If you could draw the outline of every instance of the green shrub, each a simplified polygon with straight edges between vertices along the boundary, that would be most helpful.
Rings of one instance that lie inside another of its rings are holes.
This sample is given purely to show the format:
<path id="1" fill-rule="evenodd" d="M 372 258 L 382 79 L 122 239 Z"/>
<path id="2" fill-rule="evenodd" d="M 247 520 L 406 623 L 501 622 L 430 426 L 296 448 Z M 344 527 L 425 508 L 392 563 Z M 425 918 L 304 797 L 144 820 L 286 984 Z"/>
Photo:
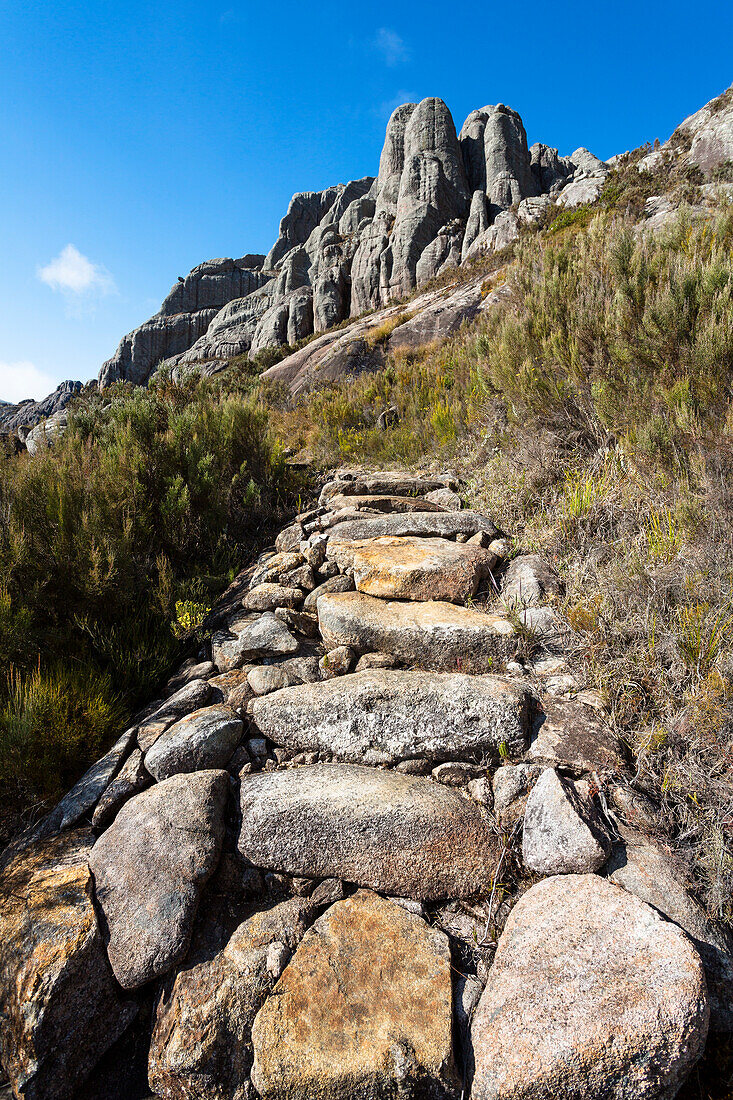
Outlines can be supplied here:
<path id="1" fill-rule="evenodd" d="M 10 672 L 7 683 L 4 702 L 0 711 L 0 781 L 5 791 L 22 788 L 34 798 L 57 797 L 75 781 L 79 774 L 94 762 L 121 730 L 126 713 L 118 695 L 114 692 L 110 676 L 90 669 L 77 669 L 70 665 L 57 665 L 24 674 Z"/>

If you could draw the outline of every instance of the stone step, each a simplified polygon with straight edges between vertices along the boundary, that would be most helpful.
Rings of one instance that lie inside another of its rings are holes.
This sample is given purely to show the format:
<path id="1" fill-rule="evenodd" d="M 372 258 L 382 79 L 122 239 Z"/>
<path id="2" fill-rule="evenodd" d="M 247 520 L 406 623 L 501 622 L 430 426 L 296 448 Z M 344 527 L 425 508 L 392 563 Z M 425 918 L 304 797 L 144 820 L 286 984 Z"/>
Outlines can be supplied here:
<path id="1" fill-rule="evenodd" d="M 252 701 L 251 716 L 258 732 L 280 746 L 297 751 L 329 752 L 342 761 L 372 765 L 393 764 L 405 759 L 498 761 L 500 754 L 521 756 L 528 739 L 529 691 L 507 679 L 489 675 L 471 676 L 459 673 L 433 673 L 400 670 L 376 669 L 317 683 L 292 686 Z"/>
<path id="2" fill-rule="evenodd" d="M 333 512 L 344 509 L 349 509 L 358 512 L 364 509 L 387 513 L 440 513 L 446 511 L 445 507 L 421 497 L 386 494 L 361 494 L 355 495 L 335 494 L 329 501 L 329 509 Z"/>
<path id="3" fill-rule="evenodd" d="M 381 471 L 373 473 L 361 473 L 348 478 L 337 477 L 324 485 L 319 498 L 319 505 L 329 505 L 332 498 L 337 495 L 383 495 L 418 496 L 455 484 L 455 480 L 445 476 L 434 478 L 415 475 L 405 471 Z"/>
<path id="4" fill-rule="evenodd" d="M 291 875 L 321 878 L 336 877 L 395 896 L 422 899 L 466 897 L 491 888 L 502 845 L 479 805 L 448 787 L 429 780 L 385 770 L 345 764 L 318 764 L 305 767 L 241 776 L 242 825 L 238 844 L 241 854 L 254 865 Z"/>
<path id="5" fill-rule="evenodd" d="M 448 512 L 431 512 L 395 513 L 383 515 L 372 515 L 335 524 L 328 529 L 329 539 L 346 540 L 356 540 L 386 536 L 400 537 L 404 536 L 452 538 L 459 534 L 470 537 L 480 532 L 485 533 L 491 539 L 497 538 L 501 533 L 495 523 L 488 517 L 470 510 Z"/>
<path id="6" fill-rule="evenodd" d="M 507 618 L 443 602 L 434 601 L 418 602 L 384 600 L 358 592 L 325 593 L 317 603 L 320 630 L 328 649 L 347 644 L 358 653 L 378 651 L 391 653 L 404 663 L 428 669 L 481 673 L 495 669 L 515 653 L 518 640 L 513 626 Z"/>
<path id="7" fill-rule="evenodd" d="M 458 1082 L 452 1050 L 453 1015 L 450 946 L 446 936 L 414 915 L 368 891 L 360 891 L 348 899 L 336 903 L 306 934 L 274 991 L 256 1017 L 252 1031 L 254 1050 L 253 1084 L 264 1100 L 286 1100 L 306 1096 L 311 1100 L 330 1100 L 335 1097 L 454 1096 Z"/>
<path id="8" fill-rule="evenodd" d="M 492 553 L 478 546 L 454 542 L 444 538 L 385 537 L 352 541 L 330 540 L 328 554 L 343 571 L 352 570 L 357 591 L 382 598 L 417 600 L 442 600 L 461 603 L 474 596 L 482 580 L 487 577 L 496 559 Z"/>

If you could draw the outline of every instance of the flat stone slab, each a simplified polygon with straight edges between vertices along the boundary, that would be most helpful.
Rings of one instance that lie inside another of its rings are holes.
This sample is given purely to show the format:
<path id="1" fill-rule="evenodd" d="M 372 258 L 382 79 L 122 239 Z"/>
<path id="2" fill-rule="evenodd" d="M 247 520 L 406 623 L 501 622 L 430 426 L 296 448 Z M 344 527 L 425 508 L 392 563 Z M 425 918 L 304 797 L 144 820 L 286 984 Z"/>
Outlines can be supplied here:
<path id="1" fill-rule="evenodd" d="M 224 833 L 224 807 L 230 782 L 226 771 L 203 771 L 173 776 L 128 800 L 91 850 L 89 865 L 94 877 L 97 902 L 109 930 L 108 957 L 116 978 L 124 989 L 133 989 L 167 972 L 186 955 L 201 890 L 217 865 Z"/>
<path id="2" fill-rule="evenodd" d="M 450 948 L 446 935 L 397 905 L 364 890 L 332 906 L 308 931 L 272 993 L 258 1013 L 252 1031 L 254 1050 L 253 1084 L 264 1100 L 331 1100 L 335 1097 L 446 1096 L 458 1085 L 452 1054 L 452 992 Z"/>
<path id="3" fill-rule="evenodd" d="M 573 1100 L 602 1096 L 606 1100 L 660 1100 L 673 1097 L 705 1047 L 709 1013 L 704 974 L 700 958 L 683 932 L 636 898 L 595 875 L 563 875 L 544 880 L 526 892 L 509 914 L 472 1026 L 475 1072 L 471 1096 L 476 1100 L 528 1100 L 531 1096 Z"/>
<path id="4" fill-rule="evenodd" d="M 596 771 L 615 771 L 623 767 L 623 757 L 620 743 L 605 719 L 596 709 L 574 700 L 563 700 L 544 697 L 542 703 L 542 711 L 533 724 L 531 743 L 526 755 L 527 762 L 563 768 L 577 774 Z"/>
<path id="5" fill-rule="evenodd" d="M 387 513 L 421 512 L 428 513 L 442 512 L 447 509 L 438 502 L 431 501 L 423 497 L 393 495 L 385 494 L 356 494 L 352 495 L 336 494 L 328 502 L 330 510 L 334 512 L 343 509 L 351 509 L 357 512 L 364 509 Z"/>
<path id="6" fill-rule="evenodd" d="M 242 825 L 238 844 L 240 852 L 254 865 L 293 875 L 322 878 L 335 877 L 392 895 L 422 899 L 462 897 L 490 889 L 502 845 L 480 807 L 451 788 L 414 776 L 347 764 L 322 764 L 241 777 Z"/>
<path id="7" fill-rule="evenodd" d="M 330 752 L 341 761 L 377 765 L 418 757 L 433 761 L 454 760 L 498 760 L 500 755 L 522 755 L 528 736 L 529 695 L 526 689 L 507 679 L 489 675 L 373 669 L 317 683 L 291 686 L 253 701 L 251 705 L 252 720 L 259 732 L 280 746 L 299 751 Z"/>
<path id="8" fill-rule="evenodd" d="M 395 495 L 415 497 L 445 487 L 447 483 L 446 478 L 437 478 L 423 477 L 403 471 L 381 471 L 377 473 L 358 474 L 351 478 L 337 478 L 323 486 L 319 500 L 320 505 L 329 505 L 335 495 Z"/>
<path id="9" fill-rule="evenodd" d="M 0 1054 L 15 1095 L 31 1100 L 63 1100 L 84 1093 L 84 1084 L 98 1062 L 136 1016 L 139 1007 L 131 999 L 122 997 L 109 969 L 92 899 L 92 881 L 87 862 L 94 840 L 93 831 L 82 828 L 41 843 L 11 862 L 0 881 Z"/>
<path id="10" fill-rule="evenodd" d="M 514 628 L 507 618 L 439 601 L 388 601 L 357 592 L 323 594 L 317 605 L 320 629 L 327 648 L 348 645 L 360 653 L 379 651 L 391 653 L 404 663 L 432 669 L 472 672 L 486 672 L 500 665 L 516 651 L 517 639 Z"/>
<path id="11" fill-rule="evenodd" d="M 329 556 L 338 562 L 341 568 L 348 566 L 352 569 L 356 590 L 385 599 L 442 600 L 460 603 L 475 595 L 482 579 L 488 575 L 494 556 L 480 547 L 439 538 L 395 537 L 386 536 L 380 538 L 341 542 L 333 539 L 329 544 Z"/>
<path id="12" fill-rule="evenodd" d="M 329 538 L 344 541 L 388 536 L 397 537 L 437 537 L 450 538 L 460 533 L 470 536 L 482 531 L 493 539 L 501 533 L 491 518 L 469 510 L 451 512 L 433 512 L 396 513 L 384 515 L 373 515 L 336 524 L 328 530 Z"/>

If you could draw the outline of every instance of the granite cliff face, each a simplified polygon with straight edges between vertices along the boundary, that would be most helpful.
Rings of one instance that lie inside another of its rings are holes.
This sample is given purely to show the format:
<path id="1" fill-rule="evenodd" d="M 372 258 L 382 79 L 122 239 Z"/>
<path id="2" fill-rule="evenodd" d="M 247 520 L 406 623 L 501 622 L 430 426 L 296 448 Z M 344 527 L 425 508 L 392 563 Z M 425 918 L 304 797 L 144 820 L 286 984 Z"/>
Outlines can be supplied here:
<path id="1" fill-rule="evenodd" d="M 583 148 L 569 158 L 542 144 L 529 147 L 520 115 L 502 104 L 473 111 L 459 133 L 443 100 L 430 98 L 398 107 L 389 120 L 377 176 L 293 196 L 276 241 L 266 257 L 246 256 L 238 260 L 216 260 L 200 265 L 173 289 L 156 316 L 125 337 L 99 374 L 102 387 L 119 379 L 143 384 L 162 362 L 177 366 L 196 363 L 213 372 L 231 357 L 297 342 L 346 320 L 400 301 L 449 268 L 490 249 L 500 249 L 513 239 L 522 220 L 535 221 L 548 202 L 590 175 L 599 189 L 608 167 Z M 577 201 L 586 201 L 587 186 Z"/>

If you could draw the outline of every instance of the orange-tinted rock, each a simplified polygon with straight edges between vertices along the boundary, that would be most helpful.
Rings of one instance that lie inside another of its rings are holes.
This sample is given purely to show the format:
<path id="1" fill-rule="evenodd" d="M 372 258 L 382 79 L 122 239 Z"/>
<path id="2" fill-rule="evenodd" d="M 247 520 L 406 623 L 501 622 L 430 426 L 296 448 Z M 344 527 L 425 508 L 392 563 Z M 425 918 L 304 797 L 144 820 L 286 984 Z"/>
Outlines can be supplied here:
<path id="1" fill-rule="evenodd" d="M 265 1100 L 333 1100 L 337 1097 L 439 1097 L 456 1084 L 452 1053 L 452 991 L 450 949 L 445 935 L 395 904 L 364 890 L 330 908 L 306 934 L 273 992 L 256 1017 L 252 1031 L 255 1061 L 251 1080 Z"/>

